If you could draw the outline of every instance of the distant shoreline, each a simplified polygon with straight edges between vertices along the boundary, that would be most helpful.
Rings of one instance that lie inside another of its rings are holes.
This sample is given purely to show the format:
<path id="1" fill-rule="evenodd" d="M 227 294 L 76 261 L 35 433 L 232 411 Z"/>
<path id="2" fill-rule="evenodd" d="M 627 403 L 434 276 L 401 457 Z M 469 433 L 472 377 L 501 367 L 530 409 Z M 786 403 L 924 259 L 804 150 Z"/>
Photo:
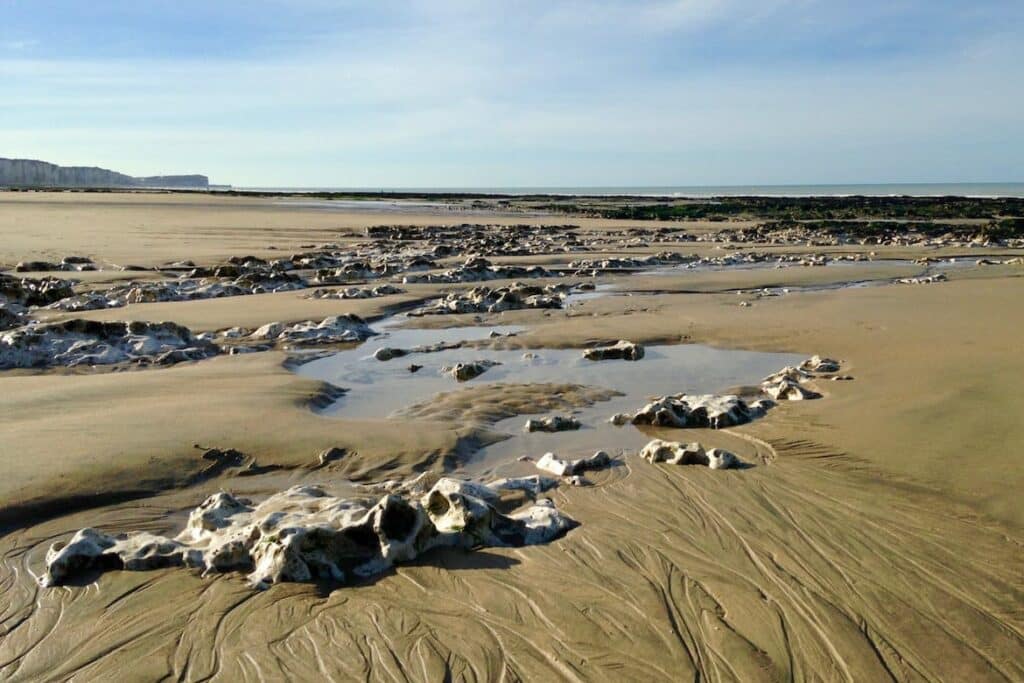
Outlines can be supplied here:
<path id="1" fill-rule="evenodd" d="M 1024 197 L 1024 182 L 994 182 L 990 183 L 905 183 L 742 185 L 679 186 L 537 187 L 499 187 L 405 188 L 401 187 L 377 189 L 362 187 L 232 187 L 231 192 L 251 194 L 271 193 L 292 195 L 329 194 L 334 195 L 399 198 L 433 196 L 468 198 L 580 197 L 584 198 L 693 199 L 782 197 L 787 198 L 836 197 L 918 197 L 922 198 L 953 197 L 988 199 Z"/>
<path id="2" fill-rule="evenodd" d="M 434 201 L 483 199 L 534 200 L 551 199 L 636 200 L 651 201 L 789 199 L 847 199 L 861 197 L 876 199 L 939 199 L 943 198 L 991 200 L 1024 198 L 1024 183 L 1006 183 L 894 184 L 741 186 L 721 186 L 665 188 L 646 187 L 626 188 L 511 188 L 386 188 L 379 190 L 356 188 L 242 187 L 220 185 L 203 188 L 171 187 L 44 187 L 0 186 L 0 192 L 163 193 L 208 194 L 229 196 L 369 200 L 421 200 Z"/>

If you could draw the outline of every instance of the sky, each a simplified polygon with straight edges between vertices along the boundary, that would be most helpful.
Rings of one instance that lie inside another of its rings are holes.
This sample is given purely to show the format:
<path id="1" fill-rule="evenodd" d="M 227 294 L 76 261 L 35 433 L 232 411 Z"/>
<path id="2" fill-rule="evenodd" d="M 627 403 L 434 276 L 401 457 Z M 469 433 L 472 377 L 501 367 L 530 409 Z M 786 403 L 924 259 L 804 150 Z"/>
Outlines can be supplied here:
<path id="1" fill-rule="evenodd" d="M 334 0 L 131 0 L 0 0 L 0 157 L 37 158 L 65 165 L 96 165 L 135 175 L 205 173 L 216 183 L 271 187 L 516 187 L 1024 181 L 1024 3 L 1019 0 L 833 0 L 515 0 L 487 2 L 464 0 Z"/>

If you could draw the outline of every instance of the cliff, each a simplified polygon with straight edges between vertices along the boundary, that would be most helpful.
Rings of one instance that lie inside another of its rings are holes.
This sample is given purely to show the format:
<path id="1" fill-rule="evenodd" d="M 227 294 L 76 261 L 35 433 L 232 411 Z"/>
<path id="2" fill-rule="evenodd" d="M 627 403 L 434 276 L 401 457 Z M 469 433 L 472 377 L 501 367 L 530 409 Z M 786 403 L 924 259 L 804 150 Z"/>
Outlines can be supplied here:
<path id="1" fill-rule="evenodd" d="M 64 167 L 46 162 L 34 160 L 0 158 L 0 187 L 39 188 L 118 188 L 120 187 L 209 189 L 209 179 L 203 175 L 197 175 L 135 177 L 96 167 Z"/>

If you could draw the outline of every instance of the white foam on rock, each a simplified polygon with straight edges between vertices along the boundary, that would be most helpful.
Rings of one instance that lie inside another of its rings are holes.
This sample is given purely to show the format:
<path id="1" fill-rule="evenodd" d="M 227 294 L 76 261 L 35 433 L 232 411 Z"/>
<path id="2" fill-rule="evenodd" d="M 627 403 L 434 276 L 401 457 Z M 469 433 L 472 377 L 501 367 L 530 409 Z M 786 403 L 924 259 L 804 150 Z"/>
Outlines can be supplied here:
<path id="1" fill-rule="evenodd" d="M 172 538 L 141 532 L 110 534 L 90 528 L 82 529 L 67 542 L 57 542 L 47 552 L 45 573 L 40 580 L 44 586 L 61 585 L 83 573 L 114 568 L 141 570 L 178 566 L 200 569 L 203 573 L 245 571 L 250 586 L 263 589 L 274 583 L 320 580 L 342 581 L 378 574 L 397 563 L 408 561 L 435 547 L 515 547 L 549 542 L 577 525 L 544 499 L 510 515 L 497 510 L 498 491 L 485 485 L 443 477 L 421 496 L 414 485 L 399 486 L 377 500 L 336 498 L 315 486 L 298 486 L 274 495 L 259 504 L 223 492 L 212 495 L 191 513 L 184 531 Z"/>

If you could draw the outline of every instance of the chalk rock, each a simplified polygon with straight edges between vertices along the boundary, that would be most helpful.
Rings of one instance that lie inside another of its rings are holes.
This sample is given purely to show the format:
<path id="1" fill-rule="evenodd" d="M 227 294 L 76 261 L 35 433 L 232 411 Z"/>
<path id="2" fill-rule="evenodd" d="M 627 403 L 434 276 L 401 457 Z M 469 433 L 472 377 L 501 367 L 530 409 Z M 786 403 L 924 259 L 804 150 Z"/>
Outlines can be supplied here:
<path id="1" fill-rule="evenodd" d="M 194 337 L 189 329 L 171 322 L 151 323 L 138 321 L 128 322 L 107 322 L 74 319 L 61 322 L 15 329 L 0 334 L 0 369 L 114 364 L 124 362 L 158 363 L 165 364 L 205 358 L 220 353 L 217 347 Z"/>
<path id="2" fill-rule="evenodd" d="M 821 394 L 812 390 L 808 389 L 797 382 L 786 378 L 773 382 L 767 382 L 762 384 L 762 388 L 773 400 L 804 400 L 820 398 Z"/>
<path id="3" fill-rule="evenodd" d="M 631 422 L 631 416 L 625 413 L 618 413 L 609 418 L 609 422 L 615 426 L 622 426 Z"/>
<path id="4" fill-rule="evenodd" d="M 803 369 L 791 366 L 787 366 L 781 370 L 774 373 L 766 377 L 762 380 L 762 384 L 774 384 L 786 380 L 794 382 L 803 382 L 814 378 L 814 376 L 809 372 Z"/>
<path id="5" fill-rule="evenodd" d="M 540 266 L 494 266 L 486 259 L 479 257 L 470 257 L 461 266 L 439 273 L 420 273 L 403 276 L 403 284 L 416 283 L 452 283 L 486 281 L 490 280 L 551 277 L 553 273 Z"/>
<path id="6" fill-rule="evenodd" d="M 337 447 L 332 447 L 322 451 L 318 457 L 318 463 L 322 466 L 343 458 L 347 453 L 346 449 Z"/>
<path id="7" fill-rule="evenodd" d="M 503 478 L 492 481 L 487 484 L 488 487 L 495 490 L 503 490 L 524 491 L 534 496 L 556 487 L 558 484 L 557 480 L 537 475 L 520 477 Z"/>
<path id="8" fill-rule="evenodd" d="M 259 328 L 249 337 L 254 340 L 266 340 L 289 344 L 332 344 L 362 341 L 376 334 L 363 319 L 354 314 L 327 317 L 321 322 L 307 321 L 288 325 L 278 322 L 270 323 Z"/>
<path id="9" fill-rule="evenodd" d="M 604 451 L 597 451 L 591 457 L 572 460 L 562 459 L 553 453 L 545 453 L 537 463 L 537 468 L 551 473 L 561 477 L 565 477 L 578 474 L 588 470 L 595 470 L 604 468 L 610 465 L 611 459 L 608 453 Z"/>
<path id="10" fill-rule="evenodd" d="M 548 432 L 554 432 L 580 429 L 581 424 L 574 417 L 568 416 L 559 416 L 555 415 L 544 418 L 534 419 L 528 419 L 523 430 L 527 432 L 535 432 L 539 431 Z"/>
<path id="11" fill-rule="evenodd" d="M 4 303 L 22 306 L 45 306 L 65 298 L 73 296 L 72 281 L 50 277 L 38 278 L 20 278 L 0 273 L 0 303 Z"/>
<path id="12" fill-rule="evenodd" d="M 686 465 L 703 465 L 713 469 L 724 469 L 737 467 L 742 464 L 738 457 L 726 450 L 713 448 L 707 451 L 698 443 L 691 443 L 687 444 L 656 439 L 649 442 L 640 452 L 640 456 L 652 463 L 665 462 L 669 464 Z"/>
<path id="13" fill-rule="evenodd" d="M 316 299 L 336 299 L 341 300 L 374 298 L 404 293 L 404 290 L 389 284 L 385 284 L 373 287 L 352 287 L 333 289 L 317 289 L 310 293 L 307 298 Z"/>
<path id="14" fill-rule="evenodd" d="M 682 428 L 711 428 L 716 429 L 743 424 L 763 414 L 768 405 L 763 403 L 749 404 L 738 396 L 732 395 L 697 395 L 677 394 L 656 399 L 635 413 L 631 421 L 635 424 L 649 424 L 659 426 Z"/>
<path id="15" fill-rule="evenodd" d="M 276 582 L 323 580 L 344 581 L 351 577 L 374 575 L 399 562 L 410 561 L 433 547 L 521 546 L 549 542 L 576 525 L 558 511 L 550 501 L 543 500 L 507 516 L 493 507 L 498 501 L 497 491 L 481 484 L 442 477 L 425 493 L 415 497 L 406 492 L 420 487 L 400 486 L 378 499 L 332 497 L 316 486 L 297 486 L 271 496 L 259 504 L 223 492 L 212 495 L 190 514 L 185 528 L 174 539 L 143 532 L 108 534 L 89 528 L 80 530 L 67 542 L 56 542 L 47 553 L 47 568 L 40 581 L 45 586 L 61 585 L 88 571 L 113 569 L 138 570 L 176 566 L 197 567 L 205 573 L 245 570 L 250 585 L 263 589 Z"/>
<path id="16" fill-rule="evenodd" d="M 412 317 L 430 315 L 476 313 L 493 313 L 530 308 L 539 309 L 561 308 L 564 294 L 570 287 L 564 284 L 540 286 L 516 282 L 506 287 L 493 288 L 485 286 L 476 287 L 466 292 L 452 292 L 408 313 Z"/>
<path id="17" fill-rule="evenodd" d="M 233 327 L 224 330 L 219 333 L 219 336 L 225 339 L 239 339 L 250 335 L 251 331 L 245 328 L 239 327 Z"/>
<path id="18" fill-rule="evenodd" d="M 611 346 L 592 348 L 584 351 L 582 356 L 586 359 L 596 361 L 601 360 L 618 359 L 634 361 L 641 359 L 644 355 L 644 347 L 640 345 L 625 340 L 621 340 Z"/>
<path id="19" fill-rule="evenodd" d="M 947 276 L 943 273 L 938 273 L 933 275 L 916 277 L 903 278 L 897 279 L 897 283 L 904 284 L 930 284 L 938 282 L 943 282 L 948 280 Z"/>
<path id="20" fill-rule="evenodd" d="M 840 363 L 836 360 L 815 355 L 801 363 L 801 369 L 813 372 L 826 373 L 837 372 L 840 368 Z"/>
<path id="21" fill-rule="evenodd" d="M 445 366 L 441 368 L 442 373 L 449 374 L 459 382 L 468 381 L 484 373 L 490 368 L 502 364 L 498 362 L 487 360 L 478 360 L 476 361 L 461 363 L 457 363 L 453 366 Z"/>

